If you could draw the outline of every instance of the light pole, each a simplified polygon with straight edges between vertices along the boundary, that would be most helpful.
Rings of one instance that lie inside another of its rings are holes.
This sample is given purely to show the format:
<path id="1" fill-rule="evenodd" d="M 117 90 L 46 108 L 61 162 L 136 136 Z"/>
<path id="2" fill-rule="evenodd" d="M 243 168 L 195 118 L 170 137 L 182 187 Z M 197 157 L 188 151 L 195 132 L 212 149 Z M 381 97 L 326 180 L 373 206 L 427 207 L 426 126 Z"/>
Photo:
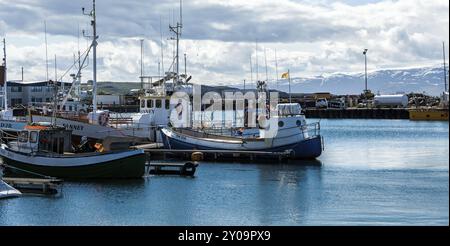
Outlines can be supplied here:
<path id="1" fill-rule="evenodd" d="M 365 92 L 369 91 L 368 90 L 367 81 L 367 54 L 366 56 L 368 49 L 364 49 L 363 54 L 365 58 Z"/>

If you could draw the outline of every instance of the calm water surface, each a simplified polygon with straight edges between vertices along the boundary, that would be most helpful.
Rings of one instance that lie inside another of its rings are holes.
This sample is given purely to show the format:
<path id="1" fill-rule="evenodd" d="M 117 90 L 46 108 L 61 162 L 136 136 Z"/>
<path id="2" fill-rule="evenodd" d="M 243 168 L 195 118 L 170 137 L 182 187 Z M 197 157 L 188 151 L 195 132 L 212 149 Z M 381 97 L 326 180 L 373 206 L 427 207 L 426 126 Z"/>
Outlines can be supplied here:
<path id="1" fill-rule="evenodd" d="M 201 163 L 194 179 L 174 176 L 152 176 L 141 180 L 129 181 L 87 182 L 65 182 L 61 195 L 54 197 L 28 196 L 0 201 L 0 225 L 449 225 L 449 122 L 413 122 L 406 120 L 321 120 L 322 134 L 325 140 L 325 150 L 318 162 L 277 164 Z"/>

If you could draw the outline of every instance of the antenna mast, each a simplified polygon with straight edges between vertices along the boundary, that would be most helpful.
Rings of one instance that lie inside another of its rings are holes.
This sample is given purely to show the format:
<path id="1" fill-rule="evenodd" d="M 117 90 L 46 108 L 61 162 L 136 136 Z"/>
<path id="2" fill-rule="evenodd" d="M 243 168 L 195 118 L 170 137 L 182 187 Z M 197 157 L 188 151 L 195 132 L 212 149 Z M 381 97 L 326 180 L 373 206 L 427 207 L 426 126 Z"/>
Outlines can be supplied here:
<path id="1" fill-rule="evenodd" d="M 264 53 L 265 61 L 265 65 L 266 79 L 267 84 L 268 82 L 268 74 L 267 59 L 266 52 L 266 48 L 264 48 Z"/>
<path id="2" fill-rule="evenodd" d="M 164 58 L 163 43 L 162 26 L 162 18 L 160 14 L 160 41 L 161 57 L 161 65 L 162 75 L 163 79 L 165 77 L 164 62 Z M 164 82 L 165 84 L 165 79 Z"/>
<path id="3" fill-rule="evenodd" d="M 82 10 L 83 14 L 91 17 L 91 25 L 93 28 L 93 36 L 91 36 L 92 40 L 93 56 L 93 92 L 92 90 L 93 98 L 92 102 L 93 106 L 93 112 L 97 112 L 97 74 L 96 57 L 96 53 L 97 41 L 98 37 L 96 33 L 96 15 L 95 4 L 95 0 L 93 0 L 93 7 L 91 11 L 89 13 L 85 12 L 85 10 L 83 7 Z"/>
<path id="4" fill-rule="evenodd" d="M 256 38 L 256 47 L 255 51 L 256 55 L 255 53 L 256 59 L 256 81 L 260 80 L 259 79 L 259 74 L 258 59 L 258 42 Z"/>
<path id="5" fill-rule="evenodd" d="M 446 66 L 445 51 L 445 44 L 443 41 L 443 57 L 444 73 L 444 84 L 445 88 L 444 92 L 448 91 L 447 90 L 447 77 Z"/>
<path id="6" fill-rule="evenodd" d="M 4 37 L 3 42 L 3 51 L 4 55 L 3 60 L 4 78 L 1 79 L 4 79 L 4 87 L 3 85 L 4 93 L 3 95 L 4 99 L 4 110 L 7 110 L 8 108 L 7 91 L 7 68 L 6 51 L 6 41 Z"/>
<path id="7" fill-rule="evenodd" d="M 48 50 L 47 45 L 48 47 L 47 42 L 47 34 L 46 21 L 44 21 L 44 25 L 45 37 L 45 47 L 46 63 L 46 79 L 48 82 L 49 78 L 48 63 Z"/>
<path id="8" fill-rule="evenodd" d="M 140 39 L 141 50 L 139 51 L 141 52 L 140 57 L 140 75 L 141 85 L 141 89 L 144 89 L 144 85 L 142 84 L 144 84 L 143 71 L 143 56 L 144 50 L 143 52 L 144 46 L 143 48 L 144 43 L 144 39 Z"/>
<path id="9" fill-rule="evenodd" d="M 252 56 L 250 53 L 250 68 L 251 78 L 250 82 L 254 81 L 253 80 L 253 69 L 252 64 L 253 66 L 252 61 Z"/>
<path id="10" fill-rule="evenodd" d="M 275 48 L 275 58 L 276 72 L 276 80 L 277 90 L 279 89 L 278 80 L 278 68 L 277 55 L 277 51 Z"/>
<path id="11" fill-rule="evenodd" d="M 179 22 L 176 23 L 176 26 L 169 25 L 169 29 L 176 35 L 175 41 L 176 40 L 176 63 L 176 83 L 179 83 L 179 43 L 182 31 L 182 0 L 180 0 L 180 18 Z"/>

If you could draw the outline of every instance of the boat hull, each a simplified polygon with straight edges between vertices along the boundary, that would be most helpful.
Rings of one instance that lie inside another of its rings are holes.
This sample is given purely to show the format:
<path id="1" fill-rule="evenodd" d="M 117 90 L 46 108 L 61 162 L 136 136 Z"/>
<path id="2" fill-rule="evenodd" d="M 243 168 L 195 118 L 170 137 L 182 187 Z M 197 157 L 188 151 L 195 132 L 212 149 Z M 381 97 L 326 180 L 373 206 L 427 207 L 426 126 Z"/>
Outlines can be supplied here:
<path id="1" fill-rule="evenodd" d="M 104 139 L 108 137 L 132 137 L 140 139 L 145 140 L 151 139 L 152 128 L 151 130 L 150 127 L 142 127 L 120 128 L 116 128 L 109 126 L 104 126 L 82 122 L 74 120 L 61 118 L 56 118 L 56 124 L 60 126 L 64 126 L 67 130 L 72 130 L 73 135 L 81 136 L 85 136 L 94 139 Z M 33 115 L 33 122 L 51 122 L 52 118 L 48 116 Z"/>
<path id="2" fill-rule="evenodd" d="M 62 157 L 56 160 L 60 165 L 50 165 L 50 163 L 55 162 L 54 157 L 46 163 L 42 163 L 38 165 L 34 163 L 36 158 L 32 156 L 28 156 L 2 148 L 0 154 L 3 158 L 3 162 L 10 166 L 15 167 L 12 171 L 16 171 L 21 169 L 30 172 L 37 173 L 43 175 L 61 178 L 87 179 L 94 178 L 141 178 L 145 173 L 145 153 L 133 151 L 134 153 L 127 154 L 120 158 L 114 158 L 101 162 L 102 161 L 96 163 L 89 159 L 93 157 L 70 157 L 66 158 Z M 78 163 L 76 164 L 66 164 L 64 163 Z M 42 162 L 46 159 L 41 159 L 40 162 Z"/>
<path id="3" fill-rule="evenodd" d="M 245 147 L 241 144 L 234 144 L 220 143 L 220 147 L 212 147 L 208 141 L 202 141 L 197 139 L 196 141 L 190 141 L 190 139 L 176 134 L 166 134 L 169 133 L 165 129 L 161 131 L 163 136 L 163 144 L 166 149 L 197 150 L 216 150 L 220 153 L 220 150 L 233 150 L 240 151 L 238 150 L 253 151 L 280 152 L 291 151 L 290 159 L 315 159 L 321 155 L 323 148 L 322 137 L 319 135 L 288 144 L 266 148 L 256 146 L 253 148 L 249 147 Z M 264 144 L 264 140 L 259 145 Z"/>
<path id="4" fill-rule="evenodd" d="M 420 110 L 413 109 L 409 110 L 409 116 L 410 120 L 416 120 L 435 121 L 448 121 L 449 119 L 449 113 L 448 109 L 424 109 Z"/>

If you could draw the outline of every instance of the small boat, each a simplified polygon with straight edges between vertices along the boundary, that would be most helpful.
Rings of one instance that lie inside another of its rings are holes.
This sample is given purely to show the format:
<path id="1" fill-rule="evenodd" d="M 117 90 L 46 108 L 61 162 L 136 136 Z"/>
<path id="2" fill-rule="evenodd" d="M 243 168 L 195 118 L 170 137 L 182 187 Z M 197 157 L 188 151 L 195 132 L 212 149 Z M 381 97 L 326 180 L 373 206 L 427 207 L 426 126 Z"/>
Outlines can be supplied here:
<path id="1" fill-rule="evenodd" d="M 209 131 L 184 128 L 174 128 L 166 127 L 161 130 L 164 145 L 166 149 L 179 149 L 190 150 L 194 149 L 201 150 L 216 150 L 251 151 L 280 152 L 285 152 L 289 150 L 291 159 L 313 159 L 321 155 L 323 148 L 323 141 L 320 132 L 320 122 L 307 124 L 304 116 L 301 112 L 301 108 L 299 104 L 278 104 L 279 115 L 272 118 L 277 121 L 278 127 L 278 131 L 274 137 L 265 137 L 265 129 L 261 129 L 249 128 L 244 130 L 240 129 L 226 129 L 229 134 L 224 134 L 224 129 L 220 129 L 220 133 Z M 247 134 L 252 131 L 255 134 Z"/>
<path id="2" fill-rule="evenodd" d="M 40 124 L 25 125 L 24 130 L 18 132 L 17 140 L 13 141 L 2 142 L 0 148 L 0 155 L 8 166 L 12 166 L 14 170 L 22 170 L 27 173 L 34 173 L 42 175 L 60 178 L 139 178 L 143 176 L 145 172 L 145 154 L 143 150 L 109 150 L 100 144 L 96 144 L 94 150 L 85 151 L 87 148 L 73 148 L 71 139 L 72 135 L 71 131 L 64 128 L 52 125 Z M 85 143 L 85 146 L 90 143 Z"/>
<path id="3" fill-rule="evenodd" d="M 5 182 L 0 178 L 0 199 L 4 198 L 17 197 L 22 195 L 22 193 L 16 189 L 12 187 Z"/>

